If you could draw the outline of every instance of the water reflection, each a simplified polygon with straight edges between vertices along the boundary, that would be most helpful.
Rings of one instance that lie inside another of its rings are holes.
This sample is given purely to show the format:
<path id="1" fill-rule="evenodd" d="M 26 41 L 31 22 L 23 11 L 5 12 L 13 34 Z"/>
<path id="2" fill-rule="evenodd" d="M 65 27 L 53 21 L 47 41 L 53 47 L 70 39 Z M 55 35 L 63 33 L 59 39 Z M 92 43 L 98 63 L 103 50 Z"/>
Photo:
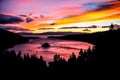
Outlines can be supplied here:
<path id="1" fill-rule="evenodd" d="M 53 60 L 53 56 L 56 54 L 58 54 L 67 60 L 69 57 L 71 53 L 72 55 L 73 51 L 77 57 L 78 55 L 78 54 L 81 48 L 86 50 L 87 49 L 89 48 L 87 47 L 91 47 L 94 45 L 85 42 L 73 41 L 65 40 L 53 39 L 42 38 L 38 39 L 34 39 L 30 40 L 30 42 L 23 44 L 17 45 L 12 48 L 8 49 L 11 50 L 15 50 L 17 54 L 20 50 L 21 51 L 23 56 L 23 54 L 27 54 L 31 55 L 34 54 L 38 57 L 40 57 L 42 55 L 47 62 L 51 61 Z M 43 48 L 40 46 L 44 43 L 46 43 L 46 42 L 50 44 L 52 46 L 48 48 Z"/>

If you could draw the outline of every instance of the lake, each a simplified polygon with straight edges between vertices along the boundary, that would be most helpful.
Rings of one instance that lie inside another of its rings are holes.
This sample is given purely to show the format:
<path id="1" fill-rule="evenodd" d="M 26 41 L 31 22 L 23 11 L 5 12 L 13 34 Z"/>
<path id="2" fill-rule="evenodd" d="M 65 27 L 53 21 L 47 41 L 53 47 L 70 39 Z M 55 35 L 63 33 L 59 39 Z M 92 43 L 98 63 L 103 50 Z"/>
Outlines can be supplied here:
<path id="1" fill-rule="evenodd" d="M 43 56 L 44 60 L 46 60 L 46 62 L 54 61 L 53 60 L 53 58 L 55 54 L 59 54 L 59 55 L 67 60 L 68 60 L 68 59 L 73 52 L 77 57 L 81 48 L 85 50 L 89 48 L 89 47 L 93 47 L 93 45 L 92 44 L 80 41 L 63 40 L 58 39 L 46 38 L 49 36 L 62 36 L 60 35 L 23 35 L 29 37 L 31 36 L 38 37 L 40 38 L 36 39 L 30 39 L 29 42 L 22 44 L 17 45 L 7 50 L 10 50 L 8 51 L 15 50 L 15 51 L 17 54 L 20 50 L 22 53 L 22 55 L 27 54 L 31 55 L 34 54 L 39 58 L 41 56 Z M 49 43 L 51 47 L 47 48 L 42 48 L 41 45 L 45 43 Z"/>

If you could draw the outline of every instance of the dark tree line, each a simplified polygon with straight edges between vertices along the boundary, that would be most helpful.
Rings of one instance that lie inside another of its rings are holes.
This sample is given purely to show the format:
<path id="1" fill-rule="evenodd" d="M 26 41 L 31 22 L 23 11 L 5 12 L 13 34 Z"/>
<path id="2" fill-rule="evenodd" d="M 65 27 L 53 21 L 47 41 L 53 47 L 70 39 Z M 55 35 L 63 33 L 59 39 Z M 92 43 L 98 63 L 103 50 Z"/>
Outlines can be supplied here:
<path id="1" fill-rule="evenodd" d="M 120 29 L 118 30 L 112 30 L 105 32 L 95 33 L 88 35 L 88 33 L 86 38 L 83 34 L 83 38 L 88 41 L 86 42 L 94 42 L 96 46 L 91 49 L 89 47 L 88 50 L 83 50 L 81 49 L 78 56 L 76 57 L 74 53 L 70 52 L 71 53 L 72 53 L 67 61 L 59 55 L 58 54 L 54 55 L 53 62 L 49 62 L 48 65 L 47 65 L 42 56 L 39 58 L 38 58 L 34 55 L 31 56 L 27 55 L 23 55 L 25 56 L 21 57 L 21 52 L 20 52 L 16 55 L 15 51 L 10 51 L 0 52 L 0 78 L 2 77 L 4 78 L 2 79 L 9 77 L 7 76 L 11 76 L 8 78 L 15 78 L 15 76 L 19 78 L 20 79 L 31 79 L 33 78 L 35 80 L 39 79 L 39 80 L 43 79 L 44 80 L 52 79 L 59 80 L 57 79 L 63 80 L 66 78 L 70 78 L 70 79 L 74 78 L 74 80 L 81 79 L 81 78 L 85 79 L 87 78 L 92 79 L 96 77 L 98 78 L 102 78 L 106 77 L 110 78 L 114 76 L 112 75 L 115 75 L 114 79 L 117 78 L 117 73 L 119 73 L 120 55 L 119 57 L 120 51 L 118 46 L 120 45 L 120 39 L 119 37 L 120 33 Z M 79 35 L 77 35 L 73 38 L 80 40 Z M 74 37 L 72 36 L 68 36 L 72 38 Z M 6 77 L 3 77 L 4 75 Z"/>
<path id="2" fill-rule="evenodd" d="M 55 76 L 60 76 L 61 74 L 61 78 L 65 76 L 65 74 L 69 74 L 70 70 L 71 71 L 71 75 L 73 74 L 72 72 L 79 71 L 79 70 L 82 71 L 81 67 L 82 68 L 84 68 L 83 66 L 96 64 L 95 54 L 96 55 L 94 52 L 95 51 L 94 47 L 92 51 L 90 48 L 88 50 L 84 51 L 81 49 L 79 53 L 79 55 L 77 58 L 76 55 L 73 53 L 72 53 L 67 61 L 59 55 L 58 54 L 54 55 L 53 62 L 49 62 L 48 64 L 48 66 L 41 55 L 40 58 L 37 58 L 36 55 L 33 55 L 29 56 L 28 54 L 23 56 L 21 56 L 21 51 L 16 55 L 15 51 L 7 51 L 0 53 L 0 68 L 1 66 L 0 71 L 1 71 L 0 73 L 5 75 L 9 75 L 13 74 L 17 76 L 20 76 L 21 73 L 21 75 L 29 78 L 31 77 L 38 78 L 49 78 L 47 77 L 53 78 Z M 17 75 L 18 73 L 19 75 Z"/>
<path id="3" fill-rule="evenodd" d="M 79 55 L 76 57 L 77 56 L 73 53 L 72 53 L 67 61 L 59 55 L 58 54 L 54 55 L 53 61 L 46 64 L 46 60 L 45 62 L 42 56 L 40 56 L 40 58 L 38 58 L 34 55 L 30 56 L 28 54 L 23 56 L 22 58 L 21 53 L 20 51 L 17 55 L 16 55 L 15 51 L 6 51 L 2 53 L 0 53 L 0 73 L 5 76 L 9 76 L 10 75 L 13 79 L 15 75 L 16 76 L 21 78 L 25 77 L 27 79 L 44 79 L 56 79 L 57 76 L 59 79 L 70 78 L 88 78 L 85 76 L 95 76 L 102 77 L 106 76 L 106 74 L 112 75 L 119 71 L 119 60 L 120 62 L 119 53 L 120 53 L 119 49 L 116 48 L 115 45 L 120 45 L 118 44 L 114 44 L 112 48 L 110 45 L 104 44 L 105 45 L 100 44 L 102 45 L 97 45 L 91 49 L 89 48 L 86 50 L 84 50 L 80 49 Z M 101 75 L 98 75 L 99 74 Z"/>

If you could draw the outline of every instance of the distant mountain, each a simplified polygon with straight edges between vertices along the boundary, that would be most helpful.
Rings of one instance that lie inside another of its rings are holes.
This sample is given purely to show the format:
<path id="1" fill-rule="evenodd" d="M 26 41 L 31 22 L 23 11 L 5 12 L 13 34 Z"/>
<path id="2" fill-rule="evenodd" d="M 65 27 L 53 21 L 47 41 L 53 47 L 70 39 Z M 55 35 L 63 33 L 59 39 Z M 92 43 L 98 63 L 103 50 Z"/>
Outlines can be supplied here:
<path id="1" fill-rule="evenodd" d="M 119 29 L 120 27 L 120 25 L 116 24 L 114 24 L 115 29 Z"/>
<path id="2" fill-rule="evenodd" d="M 11 32 L 8 31 L 3 29 L 0 29 L 0 51 L 1 51 L 8 48 L 13 46 L 17 44 L 23 43 L 28 41 L 29 39 L 21 36 L 18 34 Z"/>
<path id="3" fill-rule="evenodd" d="M 18 33 L 21 35 L 70 35 L 79 34 L 83 34 L 79 32 L 47 32 L 45 33 Z"/>
<path id="4" fill-rule="evenodd" d="M 78 34 L 82 34 L 79 32 L 45 32 L 47 33 L 42 33 L 42 35 L 67 35 Z"/>
<path id="5" fill-rule="evenodd" d="M 112 30 L 103 32 L 98 32 L 90 34 L 89 33 L 83 34 L 71 35 L 67 35 L 58 37 L 54 37 L 52 36 L 48 38 L 56 38 L 61 39 L 72 40 L 83 41 L 95 44 L 95 45 L 99 45 L 97 44 L 101 45 L 101 42 L 103 45 L 103 43 L 107 44 L 108 42 L 108 45 L 112 44 L 112 42 L 115 43 L 119 43 L 120 39 L 119 35 L 120 33 L 120 29 L 116 30 Z"/>
<path id="6" fill-rule="evenodd" d="M 17 34 L 21 35 L 34 35 L 34 33 L 24 32 L 21 32 Z"/>

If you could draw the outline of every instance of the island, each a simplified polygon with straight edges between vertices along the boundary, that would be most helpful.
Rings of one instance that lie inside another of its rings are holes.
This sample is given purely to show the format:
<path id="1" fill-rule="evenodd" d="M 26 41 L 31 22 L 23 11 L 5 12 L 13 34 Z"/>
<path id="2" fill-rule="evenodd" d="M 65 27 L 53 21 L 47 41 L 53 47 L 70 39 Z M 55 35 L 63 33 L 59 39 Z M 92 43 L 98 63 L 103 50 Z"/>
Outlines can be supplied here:
<path id="1" fill-rule="evenodd" d="M 44 45 L 43 43 L 41 47 L 45 48 L 49 48 L 50 46 L 50 44 L 48 43 L 44 43 Z"/>

